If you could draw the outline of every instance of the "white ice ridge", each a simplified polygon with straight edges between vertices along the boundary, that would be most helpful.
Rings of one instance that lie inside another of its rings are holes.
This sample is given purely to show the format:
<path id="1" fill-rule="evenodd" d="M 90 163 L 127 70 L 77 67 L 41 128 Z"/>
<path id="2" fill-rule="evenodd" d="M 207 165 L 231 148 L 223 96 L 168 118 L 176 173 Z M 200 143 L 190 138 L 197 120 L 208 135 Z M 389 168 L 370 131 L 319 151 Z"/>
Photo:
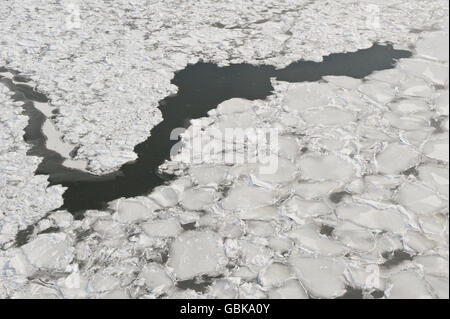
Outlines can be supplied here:
<path id="1" fill-rule="evenodd" d="M 300 59 L 319 61 L 322 57 L 331 53 L 354 51 L 371 46 L 375 42 L 392 42 L 403 49 L 415 42 L 423 31 L 448 29 L 448 1 L 359 1 L 355 0 L 325 1 L 288 0 L 248 1 L 239 0 L 221 1 L 206 0 L 196 1 L 162 1 L 120 0 L 113 3 L 95 0 L 68 0 L 53 2 L 34 0 L 15 0 L 0 2 L 0 63 L 21 71 L 39 84 L 38 89 L 47 95 L 59 113 L 53 121 L 67 144 L 79 146 L 76 159 L 88 161 L 86 169 L 98 175 L 115 170 L 122 164 L 135 159 L 134 146 L 147 138 L 152 127 L 162 120 L 157 101 L 177 91 L 170 83 L 175 71 L 183 69 L 187 64 L 202 60 L 224 65 L 231 63 L 269 64 L 282 67 Z M 424 57 L 429 57 L 430 45 L 423 42 Z M 304 114 L 305 118 L 316 118 L 313 114 Z M 344 113 L 338 117 L 346 120 Z"/>
<path id="2" fill-rule="evenodd" d="M 2 139 L 8 141 L 2 155 L 1 204 L 3 216 L 0 220 L 3 248 L 0 254 L 0 297 L 113 298 L 335 298 L 353 290 L 368 298 L 449 298 L 449 255 L 448 72 L 448 53 L 441 55 L 448 46 L 448 31 L 421 32 L 417 39 L 413 58 L 400 60 L 394 69 L 377 72 L 362 80 L 331 76 L 319 82 L 294 84 L 273 81 L 276 92 L 264 101 L 228 100 L 199 122 L 206 128 L 223 128 L 225 122 L 257 127 L 277 127 L 280 131 L 278 155 L 280 166 L 273 175 L 259 174 L 258 164 L 227 164 L 214 158 L 205 158 L 204 162 L 193 165 L 185 164 L 177 155 L 161 167 L 166 171 L 176 173 L 178 177 L 167 185 L 158 187 L 147 196 L 114 200 L 107 211 L 87 211 L 84 220 L 74 220 L 71 214 L 63 210 L 46 214 L 60 198 L 61 188 L 55 187 L 45 190 L 45 177 L 33 177 L 34 165 L 25 171 L 17 163 L 38 159 L 24 156 L 26 145 L 21 138 L 26 121 L 5 91 L 0 91 L 2 114 Z M 17 248 L 11 239 L 24 224 L 37 216 L 41 218 L 25 245 Z M 245 113 L 240 112 L 242 105 L 247 105 Z M 185 135 L 184 141 L 187 148 L 189 135 Z"/>

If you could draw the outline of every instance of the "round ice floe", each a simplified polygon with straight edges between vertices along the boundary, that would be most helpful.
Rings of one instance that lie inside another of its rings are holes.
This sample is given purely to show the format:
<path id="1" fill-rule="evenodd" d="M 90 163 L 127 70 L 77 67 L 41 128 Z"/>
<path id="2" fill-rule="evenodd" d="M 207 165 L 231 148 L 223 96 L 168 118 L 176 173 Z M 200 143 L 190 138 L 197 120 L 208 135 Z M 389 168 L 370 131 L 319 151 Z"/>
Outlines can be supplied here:
<path id="1" fill-rule="evenodd" d="M 228 210 L 241 209 L 247 209 L 256 208 L 269 205 L 273 203 L 276 197 L 275 191 L 265 189 L 261 187 L 254 186 L 250 186 L 247 184 L 241 182 L 236 184 L 225 199 L 221 201 L 223 208 Z"/>
<path id="2" fill-rule="evenodd" d="M 289 262 L 298 278 L 310 294 L 316 297 L 331 298 L 339 296 L 345 293 L 345 285 L 343 273 L 345 272 L 346 264 L 342 258 L 338 258 L 320 257 L 316 258 L 312 257 L 305 257 L 298 255 L 293 255 L 289 258 Z"/>
<path id="3" fill-rule="evenodd" d="M 162 220 L 155 220 L 147 222 L 141 225 L 142 228 L 147 235 L 151 237 L 174 237 L 178 235 L 182 230 L 179 221 L 173 218 Z"/>
<path id="4" fill-rule="evenodd" d="M 73 253 L 72 240 L 68 235 L 61 233 L 55 233 L 51 234 L 43 234 L 38 236 L 33 240 L 21 247 L 27 258 L 32 265 L 37 268 L 41 268 L 57 270 L 65 270 L 65 269 L 73 259 Z"/>
<path id="5" fill-rule="evenodd" d="M 117 206 L 117 213 L 115 217 L 118 222 L 123 223 L 129 223 L 149 218 L 151 215 L 151 211 L 145 206 L 137 201 L 129 200 L 119 200 Z"/>
<path id="6" fill-rule="evenodd" d="M 433 191 L 426 187 L 420 184 L 416 183 L 406 183 L 400 190 L 397 195 L 398 202 L 403 205 L 407 209 L 418 214 L 431 214 L 444 208 L 448 205 L 445 201 L 439 198 Z"/>
<path id="7" fill-rule="evenodd" d="M 145 265 L 141 272 L 141 274 L 145 280 L 146 285 L 151 291 L 156 290 L 163 290 L 169 287 L 174 285 L 171 279 L 167 274 L 164 268 L 160 265 L 156 263 L 150 263 Z"/>
<path id="8" fill-rule="evenodd" d="M 206 209 L 213 204 L 214 200 L 214 192 L 209 189 L 195 188 L 191 188 L 187 190 L 182 194 L 182 199 L 180 203 L 182 207 L 188 210 L 201 210 Z"/>
<path id="9" fill-rule="evenodd" d="M 390 279 L 391 286 L 386 292 L 387 297 L 390 299 L 427 299 L 432 298 L 432 296 L 427 289 L 426 284 L 423 279 L 418 276 L 418 274 L 410 270 L 408 271 L 403 271 L 393 275 Z"/>
<path id="10" fill-rule="evenodd" d="M 110 220 L 98 220 L 94 225 L 94 230 L 99 233 L 99 235 L 110 238 L 116 238 L 116 239 L 124 235 L 124 230 L 118 222 Z"/>
<path id="11" fill-rule="evenodd" d="M 305 156 L 300 158 L 297 162 L 301 170 L 301 174 L 303 178 L 307 179 L 320 180 L 333 180 L 344 181 L 350 179 L 354 173 L 352 164 L 336 156 L 332 155 L 326 155 L 322 156 Z"/>
<path id="12" fill-rule="evenodd" d="M 173 268 L 175 274 L 178 279 L 183 280 L 189 279 L 199 275 L 207 274 L 208 275 L 215 275 L 221 272 L 227 263 L 227 259 L 224 253 L 223 244 L 221 239 L 216 233 L 209 231 L 200 232 L 198 231 L 190 231 L 182 234 L 174 241 L 170 249 L 168 265 Z"/>
<path id="13" fill-rule="evenodd" d="M 197 166 L 189 168 L 189 173 L 197 183 L 205 185 L 212 183 L 219 183 L 225 179 L 227 173 L 228 167 L 223 165 L 200 165 L 202 166 Z"/>
<path id="14" fill-rule="evenodd" d="M 415 166 L 418 162 L 419 158 L 419 154 L 408 146 L 404 144 L 396 143 L 391 143 L 380 153 L 376 156 L 376 164 L 379 172 L 385 174 L 399 174 L 404 171 L 411 167 Z"/>
<path id="15" fill-rule="evenodd" d="M 330 85 L 325 83 L 310 82 L 312 83 L 302 83 L 293 85 L 288 91 L 285 96 L 284 102 L 289 110 L 290 111 L 300 111 L 305 110 L 309 108 L 316 107 L 325 106 L 329 104 L 330 100 L 334 95 L 335 93 Z"/>
<path id="16" fill-rule="evenodd" d="M 168 207 L 173 206 L 177 204 L 179 199 L 178 196 L 177 192 L 172 188 L 167 186 L 159 186 L 161 187 L 156 187 L 150 195 L 149 197 L 162 207 Z"/>

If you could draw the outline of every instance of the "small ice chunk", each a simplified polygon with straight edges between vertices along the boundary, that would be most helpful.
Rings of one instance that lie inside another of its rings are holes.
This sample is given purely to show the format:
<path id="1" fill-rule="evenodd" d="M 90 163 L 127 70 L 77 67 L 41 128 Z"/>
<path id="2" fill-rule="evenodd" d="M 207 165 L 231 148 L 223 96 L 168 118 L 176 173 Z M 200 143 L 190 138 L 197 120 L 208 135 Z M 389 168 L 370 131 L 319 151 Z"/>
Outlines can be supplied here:
<path id="1" fill-rule="evenodd" d="M 117 206 L 117 213 L 115 217 L 116 220 L 121 223 L 131 223 L 140 220 L 148 219 L 151 216 L 150 211 L 147 207 L 137 201 L 129 200 L 119 200 Z"/>
<path id="2" fill-rule="evenodd" d="M 57 270 L 65 270 L 73 258 L 73 254 L 74 250 L 72 246 L 72 241 L 69 236 L 63 233 L 53 233 L 51 234 L 45 234 L 39 235 L 33 240 L 23 246 L 22 249 L 25 255 L 31 264 L 37 268 L 41 268 Z"/>
<path id="3" fill-rule="evenodd" d="M 412 183 L 408 182 L 402 187 L 398 193 L 398 202 L 408 209 L 418 214 L 422 214 L 429 215 L 446 207 L 446 203 L 442 200 L 431 190 L 418 183 Z"/>
<path id="4" fill-rule="evenodd" d="M 98 220 L 94 225 L 94 230 L 100 234 L 102 236 L 112 238 L 116 238 L 116 239 L 124 235 L 124 232 L 121 226 L 118 222 L 110 220 Z"/>
<path id="5" fill-rule="evenodd" d="M 417 164 L 419 160 L 419 154 L 412 149 L 406 145 L 398 143 L 391 143 L 380 153 L 376 156 L 376 161 L 379 172 L 385 174 L 398 174 L 413 166 Z"/>
<path id="6" fill-rule="evenodd" d="M 178 279 L 183 280 L 189 279 L 199 275 L 207 274 L 208 275 L 216 275 L 221 272 L 227 263 L 227 259 L 224 252 L 222 240 L 216 233 L 209 231 L 189 231 L 180 235 L 172 244 L 170 251 L 168 265 L 173 268 L 175 274 Z"/>
<path id="7" fill-rule="evenodd" d="M 270 287 L 274 286 L 278 287 L 282 285 L 286 281 L 292 277 L 291 273 L 289 269 L 286 265 L 279 263 L 273 263 L 261 270 L 258 276 L 259 282 L 265 287 Z"/>
<path id="8" fill-rule="evenodd" d="M 415 272 L 411 271 L 403 271 L 393 275 L 390 280 L 392 286 L 386 291 L 386 294 L 389 299 L 431 299 L 432 297 L 428 291 L 425 283 Z"/>
<path id="9" fill-rule="evenodd" d="M 182 199 L 180 203 L 182 207 L 188 210 L 202 210 L 206 209 L 213 204 L 214 200 L 214 192 L 211 190 L 199 188 L 191 188 L 187 190 L 182 194 Z"/>
<path id="10" fill-rule="evenodd" d="M 323 156 L 308 156 L 302 157 L 298 160 L 298 164 L 301 170 L 302 176 L 307 179 L 320 180 L 333 180 L 344 181 L 349 179 L 354 175 L 352 164 L 336 156 L 332 155 L 327 155 Z"/>
<path id="11" fill-rule="evenodd" d="M 173 218 L 162 220 L 155 220 L 147 222 L 142 224 L 142 228 L 147 235 L 151 237 L 174 237 L 181 233 L 182 229 L 180 225 L 179 221 Z"/>
<path id="12" fill-rule="evenodd" d="M 62 228 L 66 228 L 70 226 L 72 224 L 73 220 L 74 219 L 72 214 L 68 212 L 64 211 L 58 211 L 54 213 L 49 217 L 54 221 L 54 222 L 56 226 Z"/>
<path id="13" fill-rule="evenodd" d="M 289 262 L 292 266 L 298 278 L 309 293 L 316 297 L 331 298 L 344 294 L 346 289 L 343 275 L 346 268 L 345 263 L 342 258 L 316 257 L 306 257 L 299 255 L 293 255 L 289 258 Z"/>
<path id="14" fill-rule="evenodd" d="M 202 185 L 206 185 L 210 183 L 219 183 L 225 179 L 227 173 L 228 167 L 224 165 L 200 165 L 202 166 L 197 166 L 189 168 L 189 173 L 193 178 L 196 182 Z"/>
<path id="15" fill-rule="evenodd" d="M 156 203 L 163 207 L 169 207 L 174 206 L 178 203 L 179 197 L 178 199 L 178 195 L 174 189 L 170 187 L 166 186 L 159 186 L 161 187 L 156 187 L 152 193 L 150 194 L 149 198 L 153 199 Z"/>
<path id="16" fill-rule="evenodd" d="M 150 290 L 162 290 L 168 287 L 174 286 L 171 278 L 167 274 L 164 268 L 160 265 L 156 263 L 150 263 L 145 265 L 141 273 L 144 279 L 147 286 Z"/>
<path id="17" fill-rule="evenodd" d="M 308 296 L 304 289 L 301 285 L 298 280 L 294 279 L 291 279 L 286 282 L 282 287 L 270 290 L 269 294 L 269 298 L 274 299 L 308 299 Z"/>

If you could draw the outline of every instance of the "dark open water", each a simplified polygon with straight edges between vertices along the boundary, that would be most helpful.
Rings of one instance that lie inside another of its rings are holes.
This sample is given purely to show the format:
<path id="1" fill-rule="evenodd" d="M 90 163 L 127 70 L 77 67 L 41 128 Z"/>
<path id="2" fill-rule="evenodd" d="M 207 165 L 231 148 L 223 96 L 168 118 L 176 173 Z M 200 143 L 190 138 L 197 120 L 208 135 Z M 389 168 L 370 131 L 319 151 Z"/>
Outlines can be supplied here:
<path id="1" fill-rule="evenodd" d="M 15 99 L 25 101 L 25 112 L 31 119 L 26 129 L 25 140 L 33 145 L 28 154 L 44 157 L 36 173 L 49 175 L 50 184 L 61 184 L 68 188 L 64 194 L 64 205 L 61 207 L 73 213 L 77 218 L 81 218 L 85 209 L 101 209 L 106 207 L 107 202 L 122 197 L 132 197 L 150 193 L 154 187 L 161 185 L 171 178 L 157 173 L 158 167 L 169 157 L 171 148 L 177 141 L 170 141 L 170 133 L 174 128 L 185 127 L 188 120 L 206 116 L 207 112 L 226 100 L 237 97 L 251 100 L 264 99 L 274 91 L 269 79 L 273 76 L 279 80 L 291 82 L 319 81 L 325 75 L 346 76 L 361 79 L 375 71 L 393 68 L 397 59 L 411 57 L 411 52 L 403 50 L 396 50 L 390 45 L 381 45 L 375 44 L 370 48 L 350 53 L 332 54 L 324 58 L 323 62 L 299 61 L 279 70 L 267 65 L 257 66 L 246 64 L 236 64 L 225 67 L 219 67 L 214 64 L 200 62 L 176 73 L 172 83 L 178 86 L 178 93 L 162 100 L 159 105 L 164 120 L 151 130 L 151 136 L 145 141 L 137 145 L 133 151 L 139 156 L 136 161 L 125 164 L 116 172 L 102 176 L 94 175 L 62 166 L 63 158 L 58 154 L 45 148 L 45 137 L 42 133 L 41 129 L 46 117 L 34 107 L 32 101 L 46 102 L 48 99 L 25 84 L 14 82 L 4 78 L 0 80 L 16 93 Z"/>

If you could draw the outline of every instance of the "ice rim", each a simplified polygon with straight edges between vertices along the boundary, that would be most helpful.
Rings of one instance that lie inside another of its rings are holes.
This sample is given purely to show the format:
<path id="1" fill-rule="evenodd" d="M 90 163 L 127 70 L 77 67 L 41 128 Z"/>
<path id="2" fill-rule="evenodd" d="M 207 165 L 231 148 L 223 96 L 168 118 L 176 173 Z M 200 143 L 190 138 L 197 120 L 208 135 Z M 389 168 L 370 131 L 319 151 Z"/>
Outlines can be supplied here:
<path id="1" fill-rule="evenodd" d="M 171 136 L 176 129 L 190 126 L 190 120 L 206 116 L 209 111 L 216 108 L 221 102 L 234 98 L 243 98 L 249 100 L 266 99 L 273 91 L 271 78 L 282 81 L 293 83 L 320 81 L 324 76 L 346 76 L 358 79 L 362 79 L 374 72 L 393 68 L 399 59 L 412 57 L 412 51 L 394 49 L 391 43 L 382 44 L 374 43 L 370 48 L 358 50 L 354 52 L 334 53 L 324 57 L 322 62 L 299 60 L 282 69 L 278 69 L 269 65 L 233 64 L 222 67 L 212 63 L 197 62 L 175 73 L 172 83 L 178 87 L 178 93 L 167 97 L 158 103 L 164 120 L 152 128 L 150 136 L 143 142 L 135 146 L 134 151 L 138 157 L 135 161 L 125 163 L 115 172 L 99 176 L 88 172 L 67 167 L 63 165 L 65 159 L 58 153 L 47 148 L 45 144 L 46 137 L 42 131 L 42 126 L 46 119 L 45 115 L 33 106 L 33 102 L 48 102 L 49 98 L 23 83 L 15 83 L 10 79 L 0 76 L 0 81 L 15 93 L 14 97 L 15 101 L 23 101 L 24 114 L 30 117 L 28 125 L 25 129 L 24 140 L 32 145 L 28 155 L 35 155 L 43 158 L 35 173 L 41 175 L 49 175 L 50 185 L 61 185 L 67 188 L 63 195 L 64 205 L 55 210 L 65 209 L 72 213 L 76 219 L 82 219 L 87 209 L 106 209 L 109 201 L 124 197 L 128 198 L 151 193 L 154 188 L 172 180 L 175 176 L 160 173 L 159 168 L 173 153 L 173 147 L 178 141 Z M 20 72 L 0 66 L 1 70 L 20 76 Z"/>

